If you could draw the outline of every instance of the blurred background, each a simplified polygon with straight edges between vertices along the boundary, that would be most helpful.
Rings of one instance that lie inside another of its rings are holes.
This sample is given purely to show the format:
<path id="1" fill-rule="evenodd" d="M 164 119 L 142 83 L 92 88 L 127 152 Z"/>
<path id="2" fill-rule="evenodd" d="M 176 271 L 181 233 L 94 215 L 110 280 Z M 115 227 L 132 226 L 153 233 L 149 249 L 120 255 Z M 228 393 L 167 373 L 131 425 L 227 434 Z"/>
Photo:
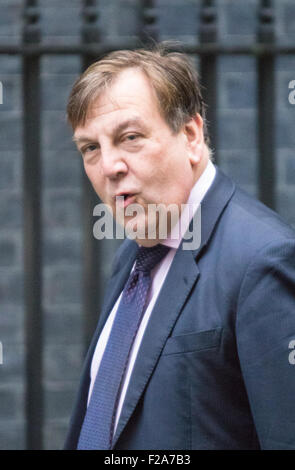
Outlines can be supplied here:
<path id="1" fill-rule="evenodd" d="M 210 134 L 217 164 L 242 187 L 280 213 L 284 219 L 295 227 L 295 134 L 294 130 L 295 110 L 294 88 L 295 72 L 295 2 L 291 0 L 154 0 L 96 0 L 0 0 L 0 342 L 0 449 L 62 449 L 87 346 L 98 318 L 102 297 L 114 254 L 120 240 L 94 240 L 92 232 L 94 222 L 93 207 L 98 201 L 83 174 L 81 160 L 71 141 L 71 133 L 65 118 L 66 102 L 73 82 L 86 66 L 105 52 L 117 48 L 132 48 L 153 40 L 179 40 L 183 50 L 192 55 L 201 75 L 205 99 L 209 103 L 208 115 Z"/>

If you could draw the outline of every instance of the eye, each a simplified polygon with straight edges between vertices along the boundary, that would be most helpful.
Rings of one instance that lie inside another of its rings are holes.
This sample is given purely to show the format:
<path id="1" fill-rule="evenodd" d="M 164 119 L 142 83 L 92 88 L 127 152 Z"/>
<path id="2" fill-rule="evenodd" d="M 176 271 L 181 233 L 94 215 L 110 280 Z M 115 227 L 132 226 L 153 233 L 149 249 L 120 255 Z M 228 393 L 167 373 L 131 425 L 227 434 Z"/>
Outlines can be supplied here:
<path id="1" fill-rule="evenodd" d="M 81 152 L 83 155 L 89 152 L 92 152 L 96 150 L 97 149 L 97 145 L 95 144 L 89 144 L 85 146 L 81 149 Z"/>
<path id="2" fill-rule="evenodd" d="M 127 134 L 124 138 L 125 140 L 130 141 L 134 141 L 140 137 L 139 134 L 135 134 L 133 133 L 131 134 Z"/>

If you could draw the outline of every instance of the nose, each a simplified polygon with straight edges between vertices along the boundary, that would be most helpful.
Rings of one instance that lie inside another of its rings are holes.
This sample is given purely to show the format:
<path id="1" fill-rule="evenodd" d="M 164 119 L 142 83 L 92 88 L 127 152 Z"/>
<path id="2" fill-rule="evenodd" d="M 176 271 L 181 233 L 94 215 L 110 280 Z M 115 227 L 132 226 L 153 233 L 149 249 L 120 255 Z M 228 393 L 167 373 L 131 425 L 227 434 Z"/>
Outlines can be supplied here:
<path id="1" fill-rule="evenodd" d="M 112 180 L 114 180 L 128 172 L 128 168 L 126 162 L 123 157 L 123 154 L 117 149 L 111 149 L 109 148 L 105 150 L 101 149 L 101 165 L 102 171 L 104 176 Z"/>

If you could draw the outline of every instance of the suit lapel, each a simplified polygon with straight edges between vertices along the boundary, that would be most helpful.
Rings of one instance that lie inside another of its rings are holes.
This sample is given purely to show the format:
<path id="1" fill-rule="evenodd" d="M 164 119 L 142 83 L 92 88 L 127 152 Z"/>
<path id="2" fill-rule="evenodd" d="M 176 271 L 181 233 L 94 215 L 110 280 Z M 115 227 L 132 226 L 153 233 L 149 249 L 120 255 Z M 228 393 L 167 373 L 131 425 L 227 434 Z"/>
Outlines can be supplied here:
<path id="1" fill-rule="evenodd" d="M 167 339 L 172 330 L 174 325 L 191 290 L 195 284 L 199 275 L 199 271 L 194 259 L 191 251 L 186 251 L 178 250 L 173 261 L 152 313 L 145 331 L 134 367 L 116 432 L 113 444 L 114 446 L 132 414 L 141 395 L 154 369 Z"/>
<path id="2" fill-rule="evenodd" d="M 120 264 L 118 268 L 114 270 L 114 273 L 108 283 L 105 295 L 104 296 L 105 300 L 102 306 L 101 313 L 96 331 L 94 337 L 95 341 L 97 342 L 98 337 L 102 330 L 107 318 L 111 311 L 115 303 L 123 289 L 125 284 L 126 283 L 135 260 L 138 249 L 138 245 L 134 242 L 129 240 L 126 240 L 123 248 L 125 248 L 120 258 Z"/>
<path id="3" fill-rule="evenodd" d="M 122 290 L 127 279 L 135 259 L 138 248 L 137 244 L 126 239 L 119 249 L 118 254 L 121 254 L 117 268 L 113 270 L 113 274 L 110 280 L 104 297 L 105 301 L 102 307 L 97 327 L 92 339 L 84 364 L 81 376 L 80 385 L 70 424 L 68 433 L 65 444 L 65 449 L 76 449 L 82 424 L 85 414 L 89 389 L 90 379 L 90 369 L 91 363 L 97 342 L 106 320 Z"/>

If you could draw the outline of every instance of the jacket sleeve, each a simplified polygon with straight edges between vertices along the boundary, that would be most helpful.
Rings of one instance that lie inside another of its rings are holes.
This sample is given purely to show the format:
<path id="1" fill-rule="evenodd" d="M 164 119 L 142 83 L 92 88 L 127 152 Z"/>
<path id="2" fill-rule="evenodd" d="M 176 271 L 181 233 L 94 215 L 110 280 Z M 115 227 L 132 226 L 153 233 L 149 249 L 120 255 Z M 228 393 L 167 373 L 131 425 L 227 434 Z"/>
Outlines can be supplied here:
<path id="1" fill-rule="evenodd" d="M 255 256 L 247 270 L 241 288 L 237 307 L 236 328 L 236 334 L 238 351 L 241 368 L 260 444 L 262 449 L 295 449 L 295 239 L 285 239 L 267 245 Z"/>

